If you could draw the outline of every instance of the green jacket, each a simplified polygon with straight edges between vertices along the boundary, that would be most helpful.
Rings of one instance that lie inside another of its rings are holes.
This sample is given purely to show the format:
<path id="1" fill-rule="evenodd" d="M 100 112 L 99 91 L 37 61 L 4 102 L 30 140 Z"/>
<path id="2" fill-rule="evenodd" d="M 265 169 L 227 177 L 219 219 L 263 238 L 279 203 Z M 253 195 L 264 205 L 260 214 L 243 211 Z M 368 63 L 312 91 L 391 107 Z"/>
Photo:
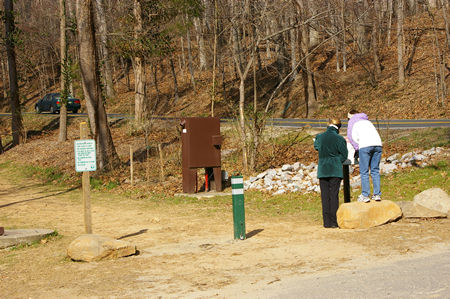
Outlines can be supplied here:
<path id="1" fill-rule="evenodd" d="M 314 142 L 314 147 L 318 152 L 319 156 L 318 169 L 318 178 L 335 177 L 343 178 L 343 168 L 342 164 L 347 158 L 348 154 L 347 145 L 345 139 L 341 136 L 336 128 L 332 126 L 328 126 L 327 130 L 323 133 L 318 134 Z"/>

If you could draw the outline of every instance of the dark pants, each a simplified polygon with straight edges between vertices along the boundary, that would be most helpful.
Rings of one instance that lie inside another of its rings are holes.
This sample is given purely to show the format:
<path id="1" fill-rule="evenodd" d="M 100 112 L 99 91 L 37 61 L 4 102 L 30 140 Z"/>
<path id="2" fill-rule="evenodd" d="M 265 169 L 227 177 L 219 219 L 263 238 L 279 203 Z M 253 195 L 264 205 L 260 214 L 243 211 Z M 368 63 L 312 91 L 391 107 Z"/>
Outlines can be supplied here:
<path id="1" fill-rule="evenodd" d="M 326 178 L 319 178 L 321 191 L 322 207 L 323 221 L 324 227 L 338 227 L 337 222 L 336 213 L 338 209 L 339 205 L 339 192 L 340 184 L 342 179 L 335 177 L 330 177 Z"/>

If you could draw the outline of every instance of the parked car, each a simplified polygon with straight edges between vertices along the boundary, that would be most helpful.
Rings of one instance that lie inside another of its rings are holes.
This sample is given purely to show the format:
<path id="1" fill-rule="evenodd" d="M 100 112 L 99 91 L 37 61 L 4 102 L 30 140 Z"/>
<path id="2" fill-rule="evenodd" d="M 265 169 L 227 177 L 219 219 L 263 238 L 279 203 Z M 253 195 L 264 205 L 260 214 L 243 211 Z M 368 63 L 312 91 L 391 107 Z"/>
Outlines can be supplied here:
<path id="1" fill-rule="evenodd" d="M 50 93 L 47 94 L 35 104 L 35 109 L 36 113 L 40 113 L 45 111 L 49 111 L 51 113 L 60 113 L 61 101 L 60 93 Z M 71 111 L 76 114 L 81 107 L 80 100 L 69 96 L 67 106 L 67 111 Z"/>

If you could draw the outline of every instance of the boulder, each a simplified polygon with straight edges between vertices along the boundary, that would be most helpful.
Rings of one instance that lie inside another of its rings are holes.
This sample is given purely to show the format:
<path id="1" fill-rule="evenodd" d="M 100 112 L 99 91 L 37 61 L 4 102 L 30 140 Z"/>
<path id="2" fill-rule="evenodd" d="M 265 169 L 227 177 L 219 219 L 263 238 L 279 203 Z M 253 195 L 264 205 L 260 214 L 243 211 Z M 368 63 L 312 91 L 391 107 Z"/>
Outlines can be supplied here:
<path id="1" fill-rule="evenodd" d="M 340 206 L 337 212 L 337 221 L 340 228 L 354 229 L 357 228 L 368 228 L 377 226 L 397 220 L 402 217 L 402 212 L 399 206 L 390 200 L 383 200 L 378 202 L 372 201 L 368 203 L 356 202 L 345 203 Z"/>
<path id="2" fill-rule="evenodd" d="M 420 193 L 413 197 L 415 203 L 432 210 L 438 211 L 442 213 L 449 214 L 450 212 L 450 196 L 443 190 L 439 188 L 431 188 Z"/>
<path id="3" fill-rule="evenodd" d="M 85 234 L 72 241 L 67 250 L 68 255 L 72 260 L 79 261 L 87 261 L 85 262 L 97 261 L 105 259 L 113 259 L 132 255 L 136 253 L 136 247 L 129 242 L 121 240 L 117 240 L 112 238 L 93 234 Z"/>
<path id="4" fill-rule="evenodd" d="M 433 210 L 429 209 L 411 201 L 400 201 L 402 202 L 397 202 L 397 203 L 400 207 L 402 211 L 404 219 L 405 218 L 446 218 L 447 216 L 446 214 Z"/>

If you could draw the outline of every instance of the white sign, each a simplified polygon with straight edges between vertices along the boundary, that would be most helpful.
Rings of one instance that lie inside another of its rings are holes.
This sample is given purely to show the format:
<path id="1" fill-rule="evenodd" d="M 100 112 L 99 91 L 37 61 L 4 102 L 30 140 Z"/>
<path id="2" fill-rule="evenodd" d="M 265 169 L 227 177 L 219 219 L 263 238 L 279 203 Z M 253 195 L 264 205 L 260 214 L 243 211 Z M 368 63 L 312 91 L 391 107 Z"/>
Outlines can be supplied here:
<path id="1" fill-rule="evenodd" d="M 86 140 L 77 140 L 74 142 L 75 154 L 75 168 L 77 172 L 90 171 L 96 171 L 96 149 L 95 140 L 91 139 Z"/>

